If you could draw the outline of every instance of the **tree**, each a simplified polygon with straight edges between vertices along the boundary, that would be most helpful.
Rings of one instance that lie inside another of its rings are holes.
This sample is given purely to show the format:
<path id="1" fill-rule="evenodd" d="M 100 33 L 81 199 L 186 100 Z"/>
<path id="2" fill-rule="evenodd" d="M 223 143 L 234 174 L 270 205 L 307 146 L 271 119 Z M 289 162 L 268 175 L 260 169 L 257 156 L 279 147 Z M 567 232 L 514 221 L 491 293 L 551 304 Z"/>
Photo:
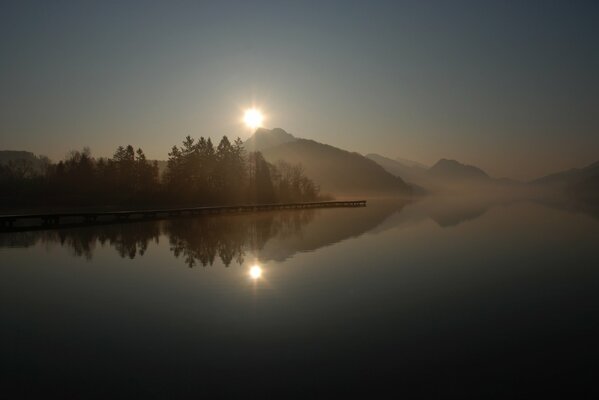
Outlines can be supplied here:
<path id="1" fill-rule="evenodd" d="M 187 135 L 180 146 L 173 146 L 170 152 L 163 182 L 159 180 L 157 163 L 148 161 L 143 149 L 129 145 L 117 147 L 111 158 L 93 158 L 89 148 L 70 151 L 62 161 L 53 164 L 49 159 L 40 157 L 43 166 L 39 168 L 24 160 L 12 162 L 0 166 L 0 201 L 22 205 L 25 199 L 33 203 L 73 205 L 176 204 L 223 204 L 287 202 L 315 200 L 318 196 L 318 186 L 305 176 L 302 165 L 294 165 L 281 161 L 274 165 L 267 162 L 260 152 L 246 154 L 242 141 L 238 137 L 233 143 L 224 135 L 215 148 L 210 138 L 199 137 L 198 141 Z"/>
<path id="2" fill-rule="evenodd" d="M 251 152 L 248 158 L 248 162 L 249 166 L 248 170 L 249 198 L 251 202 L 262 203 L 270 203 L 275 201 L 273 182 L 272 182 L 269 163 L 264 158 L 260 152 Z"/>

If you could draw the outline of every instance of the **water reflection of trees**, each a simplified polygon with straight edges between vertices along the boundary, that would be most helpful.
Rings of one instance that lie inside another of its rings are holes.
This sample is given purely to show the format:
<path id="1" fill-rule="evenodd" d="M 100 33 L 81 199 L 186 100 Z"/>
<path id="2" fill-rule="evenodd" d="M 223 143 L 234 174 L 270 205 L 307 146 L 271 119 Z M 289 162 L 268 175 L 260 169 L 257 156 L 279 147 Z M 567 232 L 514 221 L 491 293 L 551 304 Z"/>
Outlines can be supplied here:
<path id="1" fill-rule="evenodd" d="M 259 252 L 269 240 L 276 236 L 285 237 L 301 234 L 302 228 L 314 218 L 314 210 L 295 210 L 241 215 L 206 216 L 190 219 L 180 219 L 82 227 L 56 230 L 16 232 L 0 235 L 0 248 L 13 247 L 29 247 L 39 244 L 58 244 L 68 249 L 73 255 L 91 260 L 98 246 L 114 248 L 121 257 L 133 259 L 146 253 L 150 242 L 159 243 L 160 236 L 167 236 L 172 253 L 178 258 L 182 258 L 189 267 L 200 265 L 204 266 L 211 265 L 219 258 L 227 267 L 232 263 L 242 263 L 248 251 L 255 253 Z"/>
<path id="2" fill-rule="evenodd" d="M 31 231 L 7 233 L 0 235 L 0 248 L 7 247 L 30 247 L 40 243 L 45 244 L 57 243 L 69 249 L 73 255 L 91 259 L 97 246 L 109 246 L 115 248 L 121 257 L 134 258 L 138 255 L 143 255 L 147 249 L 150 241 L 158 242 L 161 232 L 159 223 L 145 223 L 141 224 L 130 224 L 103 226 L 93 226 L 68 229 L 41 231 Z"/>
<path id="3" fill-rule="evenodd" d="M 344 208 L 320 210 L 296 210 L 230 215 L 217 215 L 156 221 L 152 221 L 48 230 L 0 233 L 0 249 L 59 244 L 76 256 L 91 259 L 98 247 L 113 247 L 121 257 L 132 259 L 145 254 L 152 242 L 168 239 L 168 246 L 173 255 L 190 267 L 213 265 L 218 259 L 226 266 L 245 261 L 249 254 L 261 262 L 274 261 L 281 262 L 299 252 L 309 252 L 351 238 L 359 237 L 367 232 L 380 232 L 406 223 L 430 218 L 443 228 L 452 228 L 463 222 L 475 220 L 485 213 L 487 209 L 510 202 L 486 202 L 463 199 L 451 199 L 432 197 L 413 203 L 380 200 L 369 202 L 369 206 L 362 208 Z M 407 212 L 402 211 L 407 204 L 411 204 Z"/>
<path id="4" fill-rule="evenodd" d="M 160 223 L 143 223 L 141 224 L 131 224 L 109 225 L 97 227 L 88 227 L 82 228 L 51 231 L 45 231 L 41 233 L 43 242 L 59 242 L 61 246 L 69 248 L 74 255 L 90 259 L 92 258 L 98 244 L 103 247 L 109 246 L 115 249 L 121 257 L 133 259 L 137 256 L 144 256 L 150 242 L 154 241 L 158 243 L 161 232 Z"/>
<path id="5" fill-rule="evenodd" d="M 129 223 L 22 232 L 0 233 L 0 247 L 28 247 L 42 245 L 52 246 L 57 244 L 68 249 L 72 254 L 90 260 L 99 247 L 113 247 L 122 258 L 135 258 L 144 255 L 152 242 L 165 241 L 172 254 L 190 267 L 212 265 L 219 260 L 226 266 L 237 263 L 244 263 L 250 256 L 261 262 L 275 261 L 281 262 L 299 252 L 309 252 L 351 238 L 357 237 L 376 228 L 394 214 L 399 214 L 407 203 L 395 200 L 373 202 L 372 206 L 361 208 L 344 208 L 293 210 L 227 215 L 206 215 L 201 217 L 172 219 L 160 221 L 143 221 Z"/>
<path id="6" fill-rule="evenodd" d="M 301 210 L 299 211 L 266 213 L 247 216 L 225 216 L 204 218 L 192 221 L 182 220 L 171 220 L 164 223 L 164 232 L 169 236 L 170 249 L 176 257 L 181 257 L 189 267 L 200 265 L 204 266 L 212 265 L 217 257 L 227 266 L 234 262 L 239 264 L 243 263 L 247 251 L 258 253 L 270 239 L 276 236 L 283 237 L 299 234 L 303 226 L 309 223 L 313 218 L 314 210 Z"/>

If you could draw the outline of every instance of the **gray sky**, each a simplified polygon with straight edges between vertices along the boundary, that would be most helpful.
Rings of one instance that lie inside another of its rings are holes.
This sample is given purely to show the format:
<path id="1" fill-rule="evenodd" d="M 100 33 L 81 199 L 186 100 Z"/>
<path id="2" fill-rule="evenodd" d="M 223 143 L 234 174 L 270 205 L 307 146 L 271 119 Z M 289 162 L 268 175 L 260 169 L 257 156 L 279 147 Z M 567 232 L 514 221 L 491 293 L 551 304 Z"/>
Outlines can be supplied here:
<path id="1" fill-rule="evenodd" d="M 110 155 L 120 143 L 141 146 L 150 158 L 165 159 L 170 148 L 187 136 L 248 136 L 248 131 L 240 122 L 243 109 L 256 103 L 266 114 L 266 127 L 281 127 L 293 134 L 362 153 L 374 152 L 393 157 L 399 156 L 429 164 L 444 156 L 480 166 L 493 175 L 526 179 L 562 169 L 588 164 L 599 159 L 599 6 L 593 1 L 471 1 L 408 2 L 394 1 L 285 2 L 113 1 L 3 1 L 0 6 L 0 149 L 24 149 L 61 159 L 69 149 L 90 146 L 95 155 Z"/>

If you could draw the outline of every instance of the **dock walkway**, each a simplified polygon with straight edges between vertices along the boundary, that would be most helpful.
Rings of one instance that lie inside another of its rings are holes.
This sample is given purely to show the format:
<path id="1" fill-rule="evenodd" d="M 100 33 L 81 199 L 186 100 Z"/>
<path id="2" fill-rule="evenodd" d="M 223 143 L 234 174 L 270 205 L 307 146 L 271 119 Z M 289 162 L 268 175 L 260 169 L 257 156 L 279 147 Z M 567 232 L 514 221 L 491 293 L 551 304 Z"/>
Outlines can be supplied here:
<path id="1" fill-rule="evenodd" d="M 0 230 L 6 231 L 28 229 L 51 228 L 66 226 L 99 224 L 158 219 L 163 219 L 176 217 L 206 215 L 211 214 L 236 213 L 279 210 L 339 207 L 366 207 L 366 200 L 355 200 L 351 201 L 335 201 L 292 203 L 259 204 L 253 205 L 214 206 L 204 207 L 178 208 L 146 210 L 113 211 L 99 212 L 46 213 L 42 214 L 0 215 Z M 19 226 L 18 222 L 29 222 L 26 226 Z"/>

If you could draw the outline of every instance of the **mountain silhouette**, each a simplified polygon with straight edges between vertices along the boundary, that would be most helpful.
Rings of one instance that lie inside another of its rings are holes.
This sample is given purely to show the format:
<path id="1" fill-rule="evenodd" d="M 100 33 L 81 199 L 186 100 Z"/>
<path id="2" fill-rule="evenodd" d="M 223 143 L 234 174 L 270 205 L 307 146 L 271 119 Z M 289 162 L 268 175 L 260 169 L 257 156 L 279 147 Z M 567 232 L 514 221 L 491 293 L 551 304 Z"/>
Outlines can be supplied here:
<path id="1" fill-rule="evenodd" d="M 492 178 L 483 170 L 475 166 L 463 164 L 455 160 L 441 159 L 430 168 L 418 163 L 407 160 L 403 162 L 382 156 L 378 154 L 367 154 L 368 158 L 376 162 L 393 175 L 401 177 L 412 186 L 414 194 L 434 193 L 439 194 L 446 193 L 463 194 L 468 193 L 472 194 L 476 193 L 502 197 L 508 195 L 526 196 L 530 191 L 527 184 L 507 178 Z"/>
<path id="2" fill-rule="evenodd" d="M 491 178 L 482 170 L 474 166 L 463 164 L 455 160 L 441 159 L 427 171 L 428 175 L 435 178 L 453 181 L 485 181 Z"/>
<path id="3" fill-rule="evenodd" d="M 580 183 L 585 180 L 599 175 L 599 161 L 582 168 L 575 168 L 547 175 L 532 181 L 531 183 L 535 185 L 543 185 L 556 186 L 564 188 L 570 186 Z"/>
<path id="4" fill-rule="evenodd" d="M 419 162 L 407 159 L 400 157 L 396 157 L 394 160 L 406 166 L 411 167 L 418 167 L 425 170 L 429 168 L 430 167 L 426 165 Z"/>
<path id="5" fill-rule="evenodd" d="M 266 160 L 275 164 L 280 160 L 295 164 L 301 164 L 307 176 L 320 186 L 322 193 L 336 195 L 405 196 L 410 194 L 411 188 L 399 177 L 395 176 L 373 161 L 358 153 L 346 151 L 332 146 L 311 140 L 296 138 L 281 129 L 274 129 L 270 131 L 262 129 L 245 143 L 254 143 L 261 150 Z M 277 142 L 280 144 L 272 146 L 266 145 Z"/>
<path id="6" fill-rule="evenodd" d="M 557 196 L 548 201 L 564 206 L 578 210 L 589 212 L 596 217 L 599 215 L 599 161 L 582 168 L 576 168 L 548 175 L 531 182 L 532 186 L 539 188 L 545 193 L 545 197 L 549 197 L 547 193 Z"/>
<path id="7" fill-rule="evenodd" d="M 36 156 L 34 153 L 26 151 L 6 150 L 0 150 L 0 165 L 5 165 L 9 163 L 24 163 L 30 165 L 33 170 L 38 172 L 42 171 L 43 168 L 46 162 L 46 158 L 43 156 Z"/>
<path id="8" fill-rule="evenodd" d="M 247 151 L 259 151 L 285 143 L 291 142 L 297 140 L 294 136 L 288 133 L 284 130 L 280 128 L 274 128 L 270 130 L 265 128 L 258 128 L 252 136 L 244 142 L 244 146 Z"/>
<path id="9" fill-rule="evenodd" d="M 481 169 L 477 167 L 463 164 L 455 160 L 441 159 L 430 168 L 425 167 L 421 164 L 409 161 L 403 162 L 382 156 L 378 154 L 368 154 L 367 157 L 383 167 L 387 171 L 396 176 L 400 177 L 412 185 L 422 188 L 428 192 L 440 192 L 457 189 L 456 187 L 488 185 L 505 185 L 514 183 L 504 179 L 493 179 Z"/>
<path id="10" fill-rule="evenodd" d="M 414 184 L 420 186 L 430 188 L 432 184 L 431 180 L 427 175 L 428 168 L 420 164 L 408 161 L 409 162 L 404 162 L 385 157 L 378 154 L 371 153 L 366 155 L 366 157 L 374 161 L 390 173 L 401 178 L 410 184 Z"/>
<path id="11" fill-rule="evenodd" d="M 588 177 L 586 177 L 581 180 L 566 187 L 566 193 L 572 196 L 595 204 L 599 204 L 599 174 Z"/>

